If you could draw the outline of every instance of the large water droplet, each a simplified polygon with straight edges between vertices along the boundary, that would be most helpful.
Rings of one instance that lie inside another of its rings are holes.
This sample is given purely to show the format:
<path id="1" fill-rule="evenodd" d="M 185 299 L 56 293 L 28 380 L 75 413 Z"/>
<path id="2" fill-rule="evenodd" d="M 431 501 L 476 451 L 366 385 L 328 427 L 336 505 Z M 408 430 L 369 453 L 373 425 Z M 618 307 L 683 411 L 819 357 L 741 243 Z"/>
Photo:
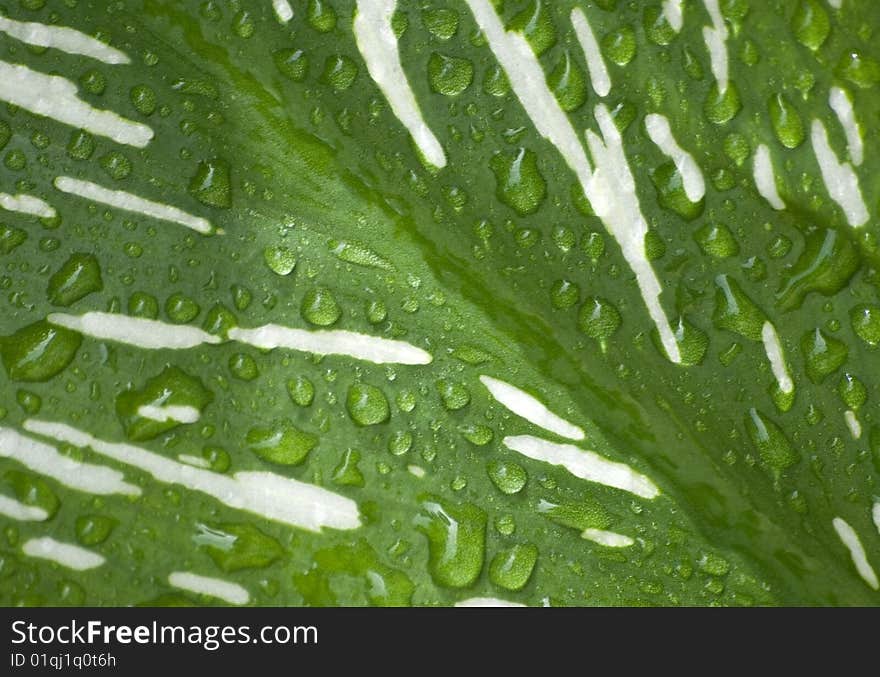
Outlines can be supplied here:
<path id="1" fill-rule="evenodd" d="M 82 341 L 82 336 L 78 333 L 65 328 L 54 326 L 42 320 L 22 328 L 11 335 L 0 339 L 0 356 L 10 379 L 20 381 L 46 381 L 64 370 L 74 358 Z"/>
<path id="2" fill-rule="evenodd" d="M 428 538 L 429 556 L 428 569 L 435 583 L 444 587 L 461 588 L 470 586 L 476 581 L 482 571 L 485 554 L 486 513 L 473 504 L 450 505 L 433 496 L 427 496 L 421 501 L 422 511 L 415 520 L 417 527 Z"/>
<path id="3" fill-rule="evenodd" d="M 353 421 L 358 425 L 365 426 L 383 423 L 390 418 L 390 408 L 387 398 L 380 389 L 372 385 L 364 383 L 355 383 L 349 388 L 346 401 L 347 410 Z"/>
<path id="4" fill-rule="evenodd" d="M 524 148 L 519 148 L 511 155 L 500 153 L 495 154 L 489 162 L 496 179 L 498 199 L 522 216 L 536 212 L 546 196 L 546 183 L 538 168 L 537 155 L 533 152 Z"/>
<path id="5" fill-rule="evenodd" d="M 857 247 L 851 240 L 848 234 L 841 230 L 829 228 L 812 230 L 806 237 L 804 249 L 796 262 L 787 274 L 780 290 L 777 294 L 777 305 L 786 310 L 800 307 L 806 295 L 813 291 L 828 296 L 835 294 L 844 288 L 860 266 L 860 257 Z"/>
<path id="6" fill-rule="evenodd" d="M 66 307 L 92 293 L 103 290 L 103 284 L 100 267 L 95 256 L 91 254 L 81 253 L 74 253 L 68 259 L 52 276 L 49 281 L 47 294 L 50 302 L 54 305 Z"/>
<path id="7" fill-rule="evenodd" d="M 801 145 L 805 138 L 805 132 L 803 122 L 797 110 L 781 93 L 777 93 L 768 99 L 768 108 L 773 129 L 779 142 L 787 148 L 794 149 Z"/>
<path id="8" fill-rule="evenodd" d="M 433 91 L 446 96 L 456 96 L 462 93 L 469 87 L 473 80 L 474 71 L 473 64 L 467 59 L 446 55 L 435 51 L 430 57 L 428 63 L 428 71 L 429 83 Z"/>
<path id="9" fill-rule="evenodd" d="M 273 463 L 292 466 L 302 464 L 309 453 L 318 443 L 318 438 L 314 435 L 303 431 L 298 428 L 288 419 L 274 423 L 271 427 L 253 427 L 247 432 L 246 441 L 251 450 L 260 458 Z"/>
<path id="10" fill-rule="evenodd" d="M 827 12 L 819 0 L 801 0 L 792 18 L 791 26 L 797 40 L 805 46 L 814 51 L 821 47 L 829 35 L 830 29 L 830 20 Z"/>
<path id="11" fill-rule="evenodd" d="M 766 316 L 750 298 L 744 292 L 736 281 L 725 274 L 720 274 L 715 279 L 716 285 L 715 306 L 712 320 L 718 328 L 734 332 L 755 341 L 762 341 L 762 333 L 763 325 L 767 320 Z"/>
<path id="12" fill-rule="evenodd" d="M 801 339 L 801 347 L 804 357 L 807 374 L 813 383 L 821 383 L 825 378 L 843 365 L 848 355 L 848 349 L 846 344 L 824 333 L 818 327 L 813 330 L 806 332 Z"/>
<path id="13" fill-rule="evenodd" d="M 517 544 L 510 548 L 499 552 L 493 557 L 489 567 L 489 577 L 492 583 L 506 590 L 515 591 L 521 590 L 527 584 L 536 564 L 539 552 L 536 546 L 532 544 Z"/>
<path id="14" fill-rule="evenodd" d="M 284 549 L 277 540 L 248 523 L 236 524 L 226 524 L 215 525 L 197 524 L 199 531 L 192 540 L 208 554 L 218 568 L 225 572 L 230 573 L 246 569 L 259 569 L 268 567 L 284 555 Z"/>
<path id="15" fill-rule="evenodd" d="M 512 18 L 506 27 L 508 31 L 518 32 L 522 33 L 531 46 L 536 55 L 540 55 L 555 44 L 557 40 L 556 30 L 553 23 L 549 9 L 545 0 L 532 0 L 528 5 Z"/>

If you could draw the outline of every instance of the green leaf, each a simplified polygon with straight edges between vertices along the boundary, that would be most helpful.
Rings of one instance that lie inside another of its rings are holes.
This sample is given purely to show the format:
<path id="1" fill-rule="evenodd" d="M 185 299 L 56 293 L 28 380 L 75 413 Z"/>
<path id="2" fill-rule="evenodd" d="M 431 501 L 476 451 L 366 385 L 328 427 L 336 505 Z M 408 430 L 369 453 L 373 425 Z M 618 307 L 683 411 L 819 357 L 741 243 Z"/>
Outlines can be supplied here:
<path id="1" fill-rule="evenodd" d="M 114 3 L 6 3 L 0 29 L 0 419 L 0 562 L 6 562 L 0 604 L 450 605 L 473 598 L 536 605 L 866 605 L 880 603 L 880 411 L 879 154 L 876 112 L 880 106 L 880 4 L 848 0 L 837 9 L 817 0 L 767 5 L 756 2 L 677 3 L 454 0 L 424 4 L 350 0 L 196 2 L 127 0 Z"/>

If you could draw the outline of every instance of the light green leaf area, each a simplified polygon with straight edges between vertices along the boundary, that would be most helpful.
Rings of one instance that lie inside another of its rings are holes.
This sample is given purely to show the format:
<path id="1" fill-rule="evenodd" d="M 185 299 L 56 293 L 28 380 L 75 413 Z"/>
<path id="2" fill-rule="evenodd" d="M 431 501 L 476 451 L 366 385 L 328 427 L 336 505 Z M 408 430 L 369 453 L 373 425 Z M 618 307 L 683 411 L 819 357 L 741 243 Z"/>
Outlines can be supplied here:
<path id="1" fill-rule="evenodd" d="M 264 0 L 7 0 L 0 11 L 0 599 L 3 605 L 251 604 L 256 605 L 448 605 L 475 598 L 533 605 L 875 605 L 880 564 L 880 300 L 878 292 L 880 49 L 880 5 L 873 1 L 685 1 L 680 31 L 666 18 L 674 2 L 407 1 L 346 1 Z M 721 87 L 704 36 L 706 26 L 722 35 L 729 82 Z M 691 168 L 654 135 L 660 115 Z M 576 26 L 582 11 L 597 50 L 588 59 Z M 49 26 L 79 30 L 71 40 L 40 40 Z M 611 87 L 600 93 L 595 58 L 601 58 Z M 771 164 L 760 191 L 754 167 Z"/>

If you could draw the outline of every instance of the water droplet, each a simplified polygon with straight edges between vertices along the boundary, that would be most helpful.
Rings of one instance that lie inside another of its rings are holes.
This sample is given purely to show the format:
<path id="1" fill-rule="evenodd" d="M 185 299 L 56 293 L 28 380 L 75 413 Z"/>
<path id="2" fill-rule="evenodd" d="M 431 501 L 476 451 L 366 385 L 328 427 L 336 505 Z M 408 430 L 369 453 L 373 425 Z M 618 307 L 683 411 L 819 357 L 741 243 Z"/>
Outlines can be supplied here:
<path id="1" fill-rule="evenodd" d="M 562 526 L 582 531 L 588 528 L 599 529 L 606 529 L 611 523 L 611 518 L 608 512 L 599 502 L 592 499 L 585 499 L 579 502 L 556 504 L 541 499 L 537 507 L 539 513 L 553 522 Z"/>
<path id="2" fill-rule="evenodd" d="M 464 437 L 467 441 L 477 446 L 484 446 L 492 441 L 494 434 L 492 429 L 486 426 L 477 424 L 459 426 L 458 430 Z"/>
<path id="3" fill-rule="evenodd" d="M 535 54 L 539 56 L 557 42 L 556 30 L 552 22 L 551 13 L 547 7 L 545 0 L 532 0 L 529 4 L 511 19 L 505 28 L 509 31 L 522 33 L 531 46 Z"/>
<path id="4" fill-rule="evenodd" d="M 284 549 L 276 539 L 266 534 L 251 524 L 229 524 L 209 525 L 197 523 L 198 532 L 192 539 L 213 561 L 218 568 L 228 573 L 249 569 L 268 567 L 284 555 Z"/>
<path id="5" fill-rule="evenodd" d="M 308 72 L 309 60 L 303 49 L 287 48 L 283 48 L 274 51 L 272 54 L 273 60 L 278 71 L 287 78 L 295 82 L 301 82 L 306 79 Z"/>
<path id="6" fill-rule="evenodd" d="M 775 259 L 784 258 L 790 251 L 793 245 L 792 241 L 784 235 L 778 235 L 769 244 L 767 248 L 768 257 Z"/>
<path id="7" fill-rule="evenodd" d="M 673 211 L 689 222 L 702 214 L 705 201 L 691 202 L 686 193 L 682 176 L 673 162 L 665 162 L 651 172 L 651 179 L 657 193 L 659 205 Z"/>
<path id="8" fill-rule="evenodd" d="M 233 297 L 233 304 L 238 311 L 244 311 L 249 307 L 252 300 L 252 294 L 248 288 L 237 285 L 233 285 L 231 289 Z"/>
<path id="9" fill-rule="evenodd" d="M 436 382 L 436 387 L 444 407 L 448 410 L 453 411 L 458 410 L 466 406 L 470 401 L 470 394 L 467 388 L 459 382 L 443 379 Z"/>
<path id="10" fill-rule="evenodd" d="M 492 562 L 489 566 L 489 579 L 498 587 L 514 591 L 523 589 L 531 576 L 538 558 L 538 548 L 531 544 L 518 544 L 507 550 L 503 550 L 492 558 Z"/>
<path id="11" fill-rule="evenodd" d="M 438 52 L 432 52 L 428 62 L 428 73 L 429 81 L 432 91 L 447 96 L 456 96 L 462 93 L 469 87 L 473 80 L 474 71 L 473 64 L 467 59 L 445 55 Z"/>
<path id="12" fill-rule="evenodd" d="M 164 308 L 166 314 L 172 322 L 180 324 L 188 323 L 195 319 L 201 311 L 201 309 L 197 302 L 181 293 L 174 293 L 166 300 Z"/>
<path id="13" fill-rule="evenodd" d="M 96 95 L 102 95 L 106 88 L 106 77 L 100 72 L 95 70 L 91 70 L 84 73 L 80 78 L 80 83 L 84 90 Z"/>
<path id="14" fill-rule="evenodd" d="M 604 343 L 617 331 L 622 321 L 619 311 L 611 302 L 599 297 L 591 296 L 586 298 L 579 311 L 578 323 L 580 330 L 588 336 Z"/>
<path id="15" fill-rule="evenodd" d="M 388 270 L 393 270 L 392 264 L 367 246 L 359 243 L 334 240 L 329 240 L 328 245 L 333 254 L 339 259 L 346 262 L 367 267 Z"/>
<path id="16" fill-rule="evenodd" d="M 408 431 L 395 431 L 390 437 L 388 443 L 388 448 L 389 452 L 396 456 L 400 456 L 406 453 L 411 449 L 413 442 L 413 435 Z"/>
<path id="17" fill-rule="evenodd" d="M 457 33 L 459 25 L 459 16 L 457 12 L 451 9 L 429 8 L 422 11 L 422 20 L 426 29 L 435 37 L 440 40 L 445 41 L 451 38 Z"/>
<path id="18" fill-rule="evenodd" d="M 230 169 L 227 162 L 219 158 L 214 158 L 200 162 L 197 169 L 188 186 L 188 191 L 200 202 L 208 206 L 227 209 L 232 206 Z"/>
<path id="19" fill-rule="evenodd" d="M 719 91 L 717 83 L 713 84 L 708 94 L 704 104 L 704 113 L 709 121 L 717 125 L 721 125 L 727 123 L 735 117 L 741 109 L 742 105 L 739 93 L 735 83 L 729 82 L 727 88 L 723 94 Z"/>
<path id="20" fill-rule="evenodd" d="M 585 103 L 587 95 L 586 79 L 582 70 L 572 58 L 568 50 L 565 50 L 549 77 L 547 81 L 562 109 L 567 112 L 575 111 Z"/>
<path id="21" fill-rule="evenodd" d="M 40 508 L 47 512 L 50 519 L 54 516 L 60 505 L 60 501 L 45 481 L 34 475 L 16 470 L 9 470 L 4 473 L 3 478 L 4 483 L 11 487 L 18 501 L 26 505 Z"/>
<path id="22" fill-rule="evenodd" d="M 27 240 L 27 232 L 21 229 L 3 224 L 0 224 L 0 254 L 6 255 L 10 253 Z"/>
<path id="23" fill-rule="evenodd" d="M 866 386 L 857 378 L 849 373 L 845 373 L 838 386 L 838 393 L 841 398 L 849 409 L 856 411 L 865 404 L 868 395 Z"/>
<path id="24" fill-rule="evenodd" d="M 643 15 L 643 26 L 648 39 L 655 44 L 662 46 L 670 44 L 675 38 L 677 34 L 665 17 L 659 5 L 651 5 L 645 8 Z"/>
<path id="25" fill-rule="evenodd" d="M 749 147 L 749 140 L 743 135 L 738 132 L 732 132 L 724 137 L 724 154 L 732 160 L 737 167 L 742 167 L 749 158 L 752 153 L 751 145 Z"/>
<path id="26" fill-rule="evenodd" d="M 700 81 L 704 78 L 704 70 L 699 60 L 694 54 L 689 47 L 686 46 L 683 50 L 682 54 L 683 64 L 683 68 L 686 74 L 693 80 Z"/>
<path id="27" fill-rule="evenodd" d="M 94 152 L 96 145 L 93 136 L 84 130 L 79 129 L 72 131 L 66 150 L 70 158 L 77 160 L 88 160 Z M 5 144 L 0 144 L 1 149 Z"/>
<path id="28" fill-rule="evenodd" d="M 336 27 L 337 21 L 337 14 L 332 5 L 325 0 L 309 0 L 307 12 L 307 19 L 310 26 L 320 33 L 326 33 L 331 31 Z"/>
<path id="29" fill-rule="evenodd" d="M 437 585 L 455 588 L 468 587 L 476 581 L 482 571 L 485 555 L 485 536 L 487 520 L 486 513 L 475 505 L 467 503 L 453 506 L 442 502 L 439 498 L 428 496 L 422 499 L 422 511 L 414 520 L 417 527 L 428 538 L 429 557 L 428 566 L 431 577 Z"/>
<path id="30" fill-rule="evenodd" d="M 39 412 L 42 406 L 42 398 L 37 394 L 23 389 L 16 392 L 16 400 L 24 413 L 28 416 L 36 416 Z"/>
<path id="31" fill-rule="evenodd" d="M 812 292 L 818 292 L 826 296 L 834 295 L 845 287 L 860 266 L 860 257 L 857 247 L 851 240 L 848 233 L 837 229 L 815 229 L 806 236 L 804 250 L 788 273 L 777 295 L 777 303 L 784 311 L 800 307 L 806 295 Z"/>
<path id="32" fill-rule="evenodd" d="M 287 391 L 292 402 L 298 406 L 303 407 L 309 407 L 313 401 L 315 393 L 315 389 L 311 380 L 304 376 L 300 375 L 292 379 L 287 382 Z"/>
<path id="33" fill-rule="evenodd" d="M 306 292 L 302 300 L 300 311 L 303 318 L 311 324 L 323 327 L 331 326 L 339 320 L 342 312 L 335 298 L 327 288 L 321 287 L 315 287 Z"/>
<path id="34" fill-rule="evenodd" d="M 335 483 L 341 486 L 363 487 L 365 484 L 364 476 L 358 466 L 361 456 L 360 452 L 352 449 L 347 449 L 343 454 L 339 463 L 333 471 L 332 478 Z"/>
<path id="35" fill-rule="evenodd" d="M 83 515 L 77 518 L 75 525 L 75 531 L 77 540 L 84 546 L 93 546 L 104 542 L 110 535 L 112 531 L 118 523 L 116 519 L 102 515 Z"/>
<path id="36" fill-rule="evenodd" d="M 850 50 L 841 55 L 835 70 L 836 74 L 862 89 L 871 88 L 880 82 L 880 63 L 874 59 L 857 50 Z"/>
<path id="37" fill-rule="evenodd" d="M 538 168 L 537 155 L 533 152 L 524 148 L 519 148 L 512 155 L 497 153 L 490 159 L 490 166 L 495 176 L 497 187 L 497 197 L 505 204 L 522 216 L 536 212 L 546 197 L 546 183 Z"/>
<path id="38" fill-rule="evenodd" d="M 49 300 L 53 305 L 67 307 L 92 293 L 97 292 L 103 289 L 100 267 L 94 255 L 83 253 L 74 253 L 67 260 L 49 279 L 47 294 Z"/>
<path id="39" fill-rule="evenodd" d="M 229 330 L 238 325 L 238 321 L 235 315 L 230 310 L 220 303 L 216 303 L 208 312 L 202 324 L 202 328 L 207 332 L 213 334 L 226 338 Z"/>
<path id="40" fill-rule="evenodd" d="M 250 13 L 246 10 L 242 9 L 235 14 L 232 21 L 232 28 L 236 35 L 244 39 L 248 39 L 254 35 L 255 31 L 255 26 L 254 21 Z"/>
<path id="41" fill-rule="evenodd" d="M 637 43 L 635 32 L 630 26 L 624 26 L 612 31 L 604 36 L 601 42 L 603 52 L 608 59 L 619 66 L 625 66 L 633 59 L 636 53 Z"/>
<path id="42" fill-rule="evenodd" d="M 318 443 L 318 437 L 299 429 L 290 420 L 281 420 L 268 427 L 253 427 L 246 433 L 246 442 L 250 449 L 260 458 L 266 461 L 282 465 L 295 466 L 304 462 L 308 454 Z"/>
<path id="43" fill-rule="evenodd" d="M 253 357 L 246 353 L 235 353 L 229 357 L 228 364 L 228 368 L 234 377 L 244 381 L 251 381 L 255 379 L 259 376 L 259 369 L 257 364 Z"/>
<path id="44" fill-rule="evenodd" d="M 147 380 L 141 389 L 131 388 L 118 395 L 115 405 L 116 412 L 127 436 L 133 441 L 143 441 L 152 439 L 180 425 L 181 421 L 171 417 L 160 420 L 140 415 L 141 407 L 191 407 L 200 414 L 214 399 L 213 393 L 204 386 L 200 379 L 187 373 L 176 366 L 166 366 L 161 373 Z"/>
<path id="45" fill-rule="evenodd" d="M 813 330 L 806 332 L 801 339 L 801 347 L 804 357 L 807 374 L 813 383 L 820 383 L 829 375 L 841 367 L 848 357 L 848 349 L 845 343 L 825 334 L 818 327 Z"/>
<path id="46" fill-rule="evenodd" d="M 273 272 L 281 276 L 289 275 L 295 268 L 297 261 L 295 252 L 291 249 L 285 246 L 278 245 L 265 248 L 263 252 L 264 261 Z"/>
<path id="47" fill-rule="evenodd" d="M 512 495 L 521 491 L 526 485 L 528 478 L 526 470 L 520 465 L 515 463 L 492 460 L 487 465 L 487 473 L 492 482 L 498 490 L 507 495 Z"/>
<path id="48" fill-rule="evenodd" d="M 736 281 L 724 273 L 715 278 L 716 287 L 715 306 L 712 320 L 718 328 L 733 332 L 755 341 L 762 341 L 762 333 L 763 325 L 767 320 L 766 316 L 745 293 Z"/>
<path id="49" fill-rule="evenodd" d="M 819 0 L 801 0 L 792 18 L 791 27 L 798 42 L 814 51 L 821 47 L 829 35 L 830 29 L 830 22 L 828 14 Z"/>
<path id="50" fill-rule="evenodd" d="M 344 91 L 350 88 L 354 82 L 358 74 L 359 69 L 355 61 L 349 57 L 344 55 L 333 55 L 326 59 L 322 76 L 322 81 L 330 85 L 338 92 Z"/>
<path id="51" fill-rule="evenodd" d="M 157 105 L 156 93 L 152 88 L 146 85 L 138 85 L 130 89 L 129 95 L 131 102 L 135 109 L 143 115 L 148 116 L 155 112 Z"/>
<path id="52" fill-rule="evenodd" d="M 65 328 L 54 326 L 44 321 L 39 321 L 23 328 L 0 340 L 0 355 L 9 378 L 18 381 L 46 381 L 64 370 L 74 358 L 82 341 L 82 336 L 78 333 Z"/>
<path id="53" fill-rule="evenodd" d="M 557 280 L 551 285 L 550 294 L 551 302 L 554 308 L 561 309 L 567 309 L 578 304 L 580 297 L 580 287 L 576 283 L 564 279 Z"/>
<path id="54" fill-rule="evenodd" d="M 491 96 L 500 97 L 507 95 L 510 91 L 510 85 L 508 80 L 506 74 L 501 67 L 497 65 L 493 65 L 487 70 L 483 83 L 483 91 Z"/>
<path id="55" fill-rule="evenodd" d="M 372 324 L 378 324 L 384 321 L 387 317 L 387 309 L 385 303 L 380 300 L 370 300 L 367 304 L 366 312 L 368 321 Z"/>
<path id="56" fill-rule="evenodd" d="M 695 233 L 694 238 L 704 253 L 715 258 L 720 259 L 726 258 L 738 255 L 740 251 L 739 245 L 729 227 L 720 223 L 707 223 Z"/>
<path id="57" fill-rule="evenodd" d="M 869 304 L 859 304 L 852 309 L 850 313 L 850 318 L 854 332 L 863 340 L 871 346 L 877 346 L 880 342 L 880 306 Z"/>
<path id="58" fill-rule="evenodd" d="M 768 108 L 773 129 L 779 142 L 787 148 L 792 149 L 796 148 L 802 144 L 805 138 L 805 132 L 802 120 L 796 109 L 780 92 L 771 96 L 768 102 Z"/>
<path id="59" fill-rule="evenodd" d="M 364 383 L 355 383 L 349 388 L 346 401 L 347 410 L 351 418 L 357 425 L 366 426 L 380 424 L 386 422 L 390 416 L 390 406 L 384 393 L 378 388 L 372 385 Z"/>
<path id="60" fill-rule="evenodd" d="M 681 366 L 693 366 L 701 364 L 708 349 L 709 339 L 707 334 L 686 320 L 683 316 L 679 316 L 678 321 L 673 323 L 673 334 L 679 349 Z M 655 328 L 650 335 L 655 345 L 665 357 L 669 357 L 660 339 L 659 333 Z"/>
<path id="61" fill-rule="evenodd" d="M 135 317 L 150 319 L 157 319 L 159 312 L 158 300 L 150 294 L 143 292 L 134 292 L 129 299 L 128 304 L 128 314 Z"/>
<path id="62" fill-rule="evenodd" d="M 752 407 L 745 418 L 745 423 L 749 436 L 756 448 L 763 464 L 775 475 L 800 462 L 801 456 L 793 447 L 781 428 L 774 422 Z"/>

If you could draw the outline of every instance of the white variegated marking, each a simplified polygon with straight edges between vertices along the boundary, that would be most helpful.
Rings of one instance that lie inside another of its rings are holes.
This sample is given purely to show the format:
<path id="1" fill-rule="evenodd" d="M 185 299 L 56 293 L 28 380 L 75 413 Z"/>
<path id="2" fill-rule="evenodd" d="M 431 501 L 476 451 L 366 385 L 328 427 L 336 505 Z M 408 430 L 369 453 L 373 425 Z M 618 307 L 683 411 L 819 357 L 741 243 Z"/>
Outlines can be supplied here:
<path id="1" fill-rule="evenodd" d="M 863 140 L 855 115 L 852 103 L 846 91 L 838 87 L 832 87 L 829 96 L 829 105 L 835 113 L 847 139 L 847 148 L 850 159 L 855 166 L 860 166 L 863 161 Z"/>
<path id="2" fill-rule="evenodd" d="M 49 517 L 48 512 L 40 507 L 28 505 L 10 497 L 0 494 L 0 516 L 20 521 L 44 521 Z"/>
<path id="3" fill-rule="evenodd" d="M 858 440 L 862 434 L 862 428 L 856 414 L 853 410 L 847 410 L 844 414 L 845 421 L 853 439 Z"/>
<path id="4" fill-rule="evenodd" d="M 455 603 L 454 607 L 473 607 L 480 608 L 503 607 L 526 607 L 526 605 L 497 598 L 481 597 L 475 597 L 459 601 Z"/>
<path id="5" fill-rule="evenodd" d="M 765 144 L 760 144 L 757 148 L 753 160 L 753 176 L 757 190 L 762 197 L 776 210 L 781 210 L 785 208 L 785 204 L 779 195 L 776 184 L 776 180 L 769 149 Z"/>
<path id="6" fill-rule="evenodd" d="M 683 0 L 664 0 L 662 6 L 662 11 L 663 15 L 675 32 L 680 32 L 683 26 Z"/>
<path id="7" fill-rule="evenodd" d="M 98 495 L 118 494 L 137 496 L 141 494 L 141 489 L 124 481 L 124 475 L 119 471 L 103 466 L 81 462 L 59 453 L 55 447 L 23 435 L 13 429 L 0 427 L 0 456 L 12 459 L 33 471 L 50 478 L 69 488 Z"/>
<path id="8" fill-rule="evenodd" d="M 199 409 L 186 405 L 164 405 L 160 406 L 152 405 L 143 405 L 138 408 L 137 413 L 138 416 L 160 422 L 172 421 L 185 424 L 189 424 L 197 422 L 201 415 Z"/>
<path id="9" fill-rule="evenodd" d="M 683 150 L 678 144 L 673 135 L 667 118 L 660 114 L 653 113 L 645 116 L 645 126 L 650 138 L 664 154 L 671 158 L 682 178 L 684 189 L 688 199 L 692 202 L 698 202 L 705 196 L 705 182 L 701 171 L 691 154 Z"/>
<path id="10" fill-rule="evenodd" d="M 22 65 L 14 65 L 0 60 L 0 99 L 21 107 L 37 115 L 48 117 L 64 124 L 83 129 L 97 135 L 107 137 L 121 144 L 144 148 L 154 136 L 151 127 L 124 118 L 112 111 L 96 109 L 78 97 L 76 85 L 64 77 L 44 74 Z"/>
<path id="11" fill-rule="evenodd" d="M 703 27 L 703 36 L 710 58 L 710 67 L 718 85 L 719 92 L 723 94 L 728 86 L 729 68 L 726 41 L 728 37 L 728 31 L 719 6 L 718 0 L 702 0 L 712 20 L 712 27 L 707 26 Z"/>
<path id="12" fill-rule="evenodd" d="M 326 527 L 341 529 L 354 529 L 361 525 L 357 506 L 352 500 L 319 487 L 269 472 L 239 472 L 231 477 L 178 462 L 143 448 L 128 444 L 107 442 L 63 423 L 27 419 L 23 427 L 30 432 L 81 447 L 89 447 L 95 452 L 124 464 L 138 468 L 162 482 L 182 485 L 188 489 L 206 494 L 228 506 L 286 524 L 317 532 Z"/>
<path id="13" fill-rule="evenodd" d="M 79 316 L 60 313 L 50 313 L 47 318 L 50 323 L 70 329 L 98 339 L 115 341 L 146 349 L 186 349 L 195 347 L 205 343 L 216 344 L 221 342 L 221 338 L 197 328 L 186 325 L 173 325 L 146 318 L 131 317 L 121 314 L 91 311 Z"/>
<path id="14" fill-rule="evenodd" d="M 829 144 L 825 127 L 820 120 L 814 119 L 812 124 L 811 135 L 812 144 L 822 177 L 829 194 L 845 213 L 849 225 L 856 227 L 864 225 L 869 220 L 869 214 L 863 199 L 858 180 L 851 164 L 847 162 L 840 163 L 836 154 Z"/>
<path id="15" fill-rule="evenodd" d="M 273 9 L 278 19 L 283 23 L 288 23 L 293 18 L 294 14 L 293 10 L 288 1 L 289 0 L 273 0 Z"/>
<path id="16" fill-rule="evenodd" d="M 467 0 L 467 4 L 499 63 L 505 71 L 514 92 L 539 134 L 553 144 L 576 176 L 586 196 L 610 233 L 620 245 L 628 263 L 635 273 L 640 292 L 659 333 L 662 344 L 670 361 L 681 363 L 680 352 L 674 334 L 659 302 L 660 284 L 648 260 L 644 245 L 647 225 L 641 212 L 635 190 L 635 185 L 623 152 L 621 137 L 606 107 L 601 104 L 594 111 L 604 139 L 587 132 L 597 170 L 595 175 L 576 132 L 547 84 L 543 69 L 526 39 L 519 33 L 507 32 L 489 0 Z"/>
<path id="17" fill-rule="evenodd" d="M 854 565 L 858 573 L 872 589 L 877 590 L 880 586 L 876 573 L 868 561 L 866 553 L 862 544 L 856 532 L 846 521 L 839 517 L 834 517 L 832 524 L 840 539 L 849 551 Z"/>
<path id="18" fill-rule="evenodd" d="M 179 589 L 216 598 L 233 605 L 242 605 L 247 604 L 250 598 L 248 591 L 240 585 L 221 579 L 199 575 L 189 572 L 173 572 L 168 577 L 169 584 Z"/>
<path id="19" fill-rule="evenodd" d="M 390 104 L 393 112 L 405 127 L 426 160 L 438 168 L 445 168 L 447 160 L 442 146 L 426 123 L 401 65 L 398 43 L 391 24 L 397 0 L 358 0 L 353 26 L 357 46 L 367 66 L 368 72 Z"/>
<path id="20" fill-rule="evenodd" d="M 0 192 L 0 207 L 7 210 L 35 216 L 42 218 L 51 218 L 57 215 L 56 210 L 42 199 L 29 195 L 23 194 L 11 195 L 6 193 Z"/>
<path id="21" fill-rule="evenodd" d="M 634 179 L 630 171 L 623 149 L 622 139 L 614 121 L 604 104 L 600 104 L 593 110 L 602 134 L 602 139 L 590 130 L 585 133 L 597 169 L 584 190 L 596 213 L 618 242 L 625 258 L 635 274 L 641 295 L 651 317 L 657 328 L 661 343 L 669 359 L 675 363 L 681 363 L 681 355 L 676 338 L 659 300 L 662 289 L 659 281 L 648 259 L 644 242 L 649 228 L 640 208 Z"/>
<path id="22" fill-rule="evenodd" d="M 600 97 L 605 97 L 611 90 L 611 81 L 597 41 L 584 12 L 579 8 L 574 8 L 571 13 L 570 18 L 577 38 L 584 53 L 592 87 Z"/>
<path id="23" fill-rule="evenodd" d="M 656 498 L 660 492 L 654 483 L 647 477 L 638 473 L 626 464 L 609 460 L 592 451 L 584 450 L 573 445 L 556 443 L 532 436 L 508 436 L 503 439 L 503 444 L 512 450 L 536 460 L 564 467 L 572 474 L 582 479 L 625 491 L 647 499 Z"/>
<path id="24" fill-rule="evenodd" d="M 635 543 L 633 539 L 625 535 L 613 532 L 598 529 L 588 528 L 581 533 L 581 537 L 603 546 L 615 548 L 619 548 L 632 546 Z"/>
<path id="25" fill-rule="evenodd" d="M 321 355 L 343 355 L 380 364 L 392 363 L 396 364 L 417 365 L 429 364 L 433 357 L 425 351 L 407 342 L 342 330 L 312 331 L 270 324 L 256 328 L 248 329 L 236 327 L 229 330 L 228 335 L 230 339 L 251 345 L 263 349 L 287 348 Z"/>
<path id="26" fill-rule="evenodd" d="M 124 53 L 88 35 L 70 27 L 47 25 L 35 22 L 21 22 L 0 16 L 0 31 L 5 33 L 18 40 L 31 45 L 46 48 L 54 48 L 72 54 L 86 56 L 110 64 L 125 64 L 130 63 L 129 57 Z"/>
<path id="27" fill-rule="evenodd" d="M 774 325 L 766 320 L 762 327 L 762 339 L 765 352 L 770 362 L 771 368 L 779 388 L 783 393 L 788 394 L 794 390 L 794 385 L 787 368 L 784 356 L 784 352 Z"/>
<path id="28" fill-rule="evenodd" d="M 872 516 L 874 524 L 880 534 L 880 500 L 874 503 L 872 511 Z"/>
<path id="29" fill-rule="evenodd" d="M 27 540 L 22 547 L 23 553 L 28 556 L 53 561 L 65 567 L 78 571 L 83 571 L 99 567 L 106 561 L 103 556 L 79 546 L 58 541 L 49 536 Z"/>
<path id="30" fill-rule="evenodd" d="M 828 0 L 828 4 L 832 7 L 836 9 L 840 9 L 842 5 L 842 0 Z"/>
<path id="31" fill-rule="evenodd" d="M 407 470 L 414 476 L 421 479 L 426 475 L 425 469 L 420 466 L 414 465 L 408 465 Z"/>
<path id="32" fill-rule="evenodd" d="M 195 216 L 175 207 L 143 198 L 125 191 L 109 189 L 93 182 L 81 180 L 66 176 L 57 176 L 54 181 L 54 186 L 59 190 L 95 202 L 160 220 L 176 223 L 203 234 L 210 234 L 214 230 L 210 222 L 204 218 Z"/>
<path id="33" fill-rule="evenodd" d="M 202 468 L 210 468 L 210 462 L 206 459 L 202 457 L 186 454 L 178 454 L 178 460 L 192 466 Z"/>
<path id="34" fill-rule="evenodd" d="M 583 440 L 585 436 L 583 429 L 556 415 L 537 399 L 528 393 L 506 382 L 483 374 L 480 379 L 496 400 L 513 413 L 546 430 L 564 437 L 575 440 Z"/>

